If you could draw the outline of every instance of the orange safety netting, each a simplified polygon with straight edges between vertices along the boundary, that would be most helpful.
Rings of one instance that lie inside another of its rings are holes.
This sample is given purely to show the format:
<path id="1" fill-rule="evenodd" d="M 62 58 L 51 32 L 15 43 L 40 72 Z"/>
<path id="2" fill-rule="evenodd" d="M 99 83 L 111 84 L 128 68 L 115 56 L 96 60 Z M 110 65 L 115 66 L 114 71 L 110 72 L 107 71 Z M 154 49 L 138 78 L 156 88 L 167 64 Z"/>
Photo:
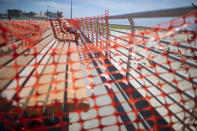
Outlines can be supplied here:
<path id="1" fill-rule="evenodd" d="M 108 20 L 108 12 L 102 16 L 72 19 L 58 19 L 42 21 L 0 21 L 0 112 L 0 129 L 5 130 L 112 130 L 195 130 L 197 126 L 197 57 L 197 12 L 194 11 L 183 17 L 180 17 L 159 25 L 157 27 L 141 30 L 136 29 L 136 31 L 131 33 L 127 33 L 117 30 L 110 30 Z"/>

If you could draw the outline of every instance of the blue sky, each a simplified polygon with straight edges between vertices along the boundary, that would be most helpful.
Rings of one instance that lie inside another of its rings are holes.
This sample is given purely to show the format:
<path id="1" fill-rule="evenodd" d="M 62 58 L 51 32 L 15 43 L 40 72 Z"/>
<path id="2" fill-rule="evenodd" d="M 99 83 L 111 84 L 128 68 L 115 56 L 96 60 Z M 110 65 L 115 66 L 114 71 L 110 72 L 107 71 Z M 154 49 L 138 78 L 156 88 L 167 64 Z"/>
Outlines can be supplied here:
<path id="1" fill-rule="evenodd" d="M 73 17 L 80 17 L 93 16 L 101 14 L 103 14 L 105 10 L 109 10 L 110 15 L 135 12 L 145 11 L 152 10 L 164 9 L 169 8 L 178 7 L 191 5 L 192 2 L 196 4 L 197 6 L 197 0 L 72 0 L 73 2 Z M 32 11 L 38 12 L 43 11 L 41 12 L 46 12 L 48 6 L 49 11 L 57 12 L 56 11 L 61 9 L 64 13 L 64 17 L 69 19 L 70 15 L 70 0 L 0 0 L 0 11 L 1 13 L 5 13 L 8 9 L 20 9 L 27 12 Z"/>

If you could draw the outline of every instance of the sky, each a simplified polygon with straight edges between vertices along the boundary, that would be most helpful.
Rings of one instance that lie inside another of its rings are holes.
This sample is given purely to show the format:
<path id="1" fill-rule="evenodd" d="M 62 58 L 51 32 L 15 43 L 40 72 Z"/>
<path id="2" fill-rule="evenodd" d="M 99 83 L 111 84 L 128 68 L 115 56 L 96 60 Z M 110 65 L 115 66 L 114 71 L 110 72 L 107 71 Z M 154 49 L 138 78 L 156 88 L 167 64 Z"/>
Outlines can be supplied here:
<path id="1" fill-rule="evenodd" d="M 109 10 L 110 15 L 115 15 L 120 14 L 137 12 L 154 10 L 170 8 L 188 6 L 192 4 L 190 3 L 193 3 L 197 5 L 197 0 L 72 0 L 73 6 L 73 16 L 74 18 L 78 18 L 92 16 L 96 16 L 104 13 L 105 10 Z M 70 18 L 70 6 L 71 0 L 0 0 L 0 13 L 6 13 L 8 8 L 9 9 L 19 9 L 25 12 L 33 11 L 39 13 L 40 11 L 45 12 L 48 10 L 53 12 L 57 12 L 57 10 L 59 10 L 63 11 L 64 18 Z"/>

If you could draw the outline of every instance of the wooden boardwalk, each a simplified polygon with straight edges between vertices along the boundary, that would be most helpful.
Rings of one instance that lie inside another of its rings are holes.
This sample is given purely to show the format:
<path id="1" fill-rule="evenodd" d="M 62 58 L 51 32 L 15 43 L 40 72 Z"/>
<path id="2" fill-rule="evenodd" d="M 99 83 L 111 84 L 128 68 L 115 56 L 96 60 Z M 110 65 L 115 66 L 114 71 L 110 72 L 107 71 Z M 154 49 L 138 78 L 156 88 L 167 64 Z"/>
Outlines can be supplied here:
<path id="1" fill-rule="evenodd" d="M 83 76 L 82 64 L 76 62 L 76 64 L 68 65 L 67 61 L 80 61 L 77 53 L 72 53 L 68 59 L 67 53 L 70 48 L 76 49 L 76 42 L 61 42 L 54 38 L 53 34 L 51 29 L 48 29 L 43 36 L 43 39 L 39 42 L 32 48 L 28 50 L 22 46 L 15 51 L 20 54 L 17 58 L 13 58 L 13 56 L 6 56 L 0 57 L 0 65 L 6 65 L 5 68 L 0 68 L 0 77 L 1 79 L 0 84 L 0 88 L 3 89 L 2 96 L 8 100 L 13 100 L 17 95 L 20 99 L 19 101 L 21 108 L 26 108 L 31 107 L 37 105 L 46 107 L 56 102 L 66 104 L 68 111 L 73 111 L 77 108 L 78 109 L 84 109 L 89 107 L 89 103 L 85 100 L 79 100 L 87 97 L 86 90 L 86 86 L 83 80 L 79 78 Z M 71 73 L 70 69 L 77 70 L 75 74 Z M 16 106 L 17 104 L 14 100 L 11 106 Z M 79 101 L 79 107 L 76 107 L 76 101 Z M 35 51 L 40 53 L 36 56 L 34 56 Z M 17 69 L 13 68 L 16 64 L 19 65 Z M 74 82 L 73 80 L 78 78 L 78 83 Z M 19 79 L 14 79 L 18 74 Z M 21 44 L 19 40 L 17 44 Z M 51 54 L 55 52 L 55 55 L 51 55 Z M 34 64 L 38 64 L 37 68 Z M 18 92 L 15 91 L 18 90 Z"/>

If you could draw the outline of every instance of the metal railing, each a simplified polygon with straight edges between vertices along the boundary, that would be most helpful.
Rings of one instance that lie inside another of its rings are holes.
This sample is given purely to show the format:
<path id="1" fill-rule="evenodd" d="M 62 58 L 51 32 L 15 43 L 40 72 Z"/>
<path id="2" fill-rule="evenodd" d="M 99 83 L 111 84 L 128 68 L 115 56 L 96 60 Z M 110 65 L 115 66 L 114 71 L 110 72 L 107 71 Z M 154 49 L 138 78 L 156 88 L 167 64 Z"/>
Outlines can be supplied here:
<path id="1" fill-rule="evenodd" d="M 169 9 L 157 10 L 149 11 L 145 12 L 131 13 L 118 15 L 108 16 L 109 20 L 116 19 L 128 19 L 130 23 L 131 30 L 133 30 L 134 26 L 134 24 L 133 19 L 136 18 L 155 18 L 172 17 L 176 17 L 185 15 L 191 11 L 196 9 L 194 8 L 196 7 L 190 6 L 186 6 L 188 7 L 182 7 Z"/>
<path id="2" fill-rule="evenodd" d="M 175 17 L 182 16 L 186 14 L 195 9 L 196 8 L 192 6 L 188 6 L 186 7 L 172 8 L 170 9 L 156 10 L 144 12 L 134 13 L 130 13 L 126 14 L 118 15 L 109 16 L 109 19 L 122 19 L 137 18 L 152 18 L 167 17 Z"/>

